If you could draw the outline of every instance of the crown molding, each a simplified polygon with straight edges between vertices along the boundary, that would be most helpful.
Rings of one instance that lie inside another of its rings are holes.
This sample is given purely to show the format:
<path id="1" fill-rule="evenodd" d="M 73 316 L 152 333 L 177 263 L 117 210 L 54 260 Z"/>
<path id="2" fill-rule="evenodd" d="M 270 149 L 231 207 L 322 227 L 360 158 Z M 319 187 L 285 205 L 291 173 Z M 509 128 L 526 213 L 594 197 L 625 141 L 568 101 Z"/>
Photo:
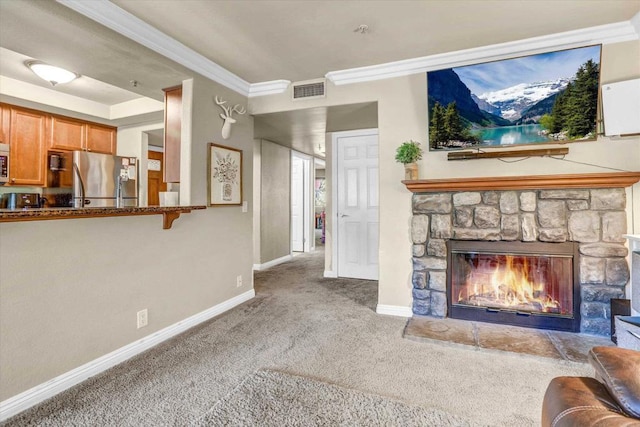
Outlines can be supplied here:
<path id="1" fill-rule="evenodd" d="M 249 97 L 255 97 L 276 94 L 283 93 L 290 85 L 292 81 L 286 80 L 276 80 L 264 82 L 251 84 L 249 90 Z"/>
<path id="2" fill-rule="evenodd" d="M 220 84 L 245 96 L 249 96 L 250 84 L 246 81 L 155 28 L 107 0 L 55 0 L 59 3 L 101 24 L 162 55 Z"/>
<path id="3" fill-rule="evenodd" d="M 492 61 L 558 50 L 597 44 L 606 44 L 637 40 L 640 34 L 640 11 L 631 20 L 622 22 L 498 44 L 371 66 L 329 72 L 324 76 L 335 85 L 341 85 L 371 81 L 410 75 L 439 69 L 463 66 L 475 63 Z M 291 82 L 286 80 L 277 80 L 251 84 L 107 0 L 55 0 L 59 3 L 117 32 L 170 59 L 238 93 L 248 97 L 255 97 L 282 93 L 287 90 Z"/>
<path id="4" fill-rule="evenodd" d="M 638 39 L 640 32 L 640 12 L 629 21 L 622 22 L 515 41 L 469 49 L 365 67 L 329 72 L 324 76 L 336 85 L 340 85 L 372 81 L 403 76 L 441 69 L 458 67 L 480 62 L 487 62 L 546 52 L 552 50 L 559 50 L 591 45 L 616 43 Z"/>

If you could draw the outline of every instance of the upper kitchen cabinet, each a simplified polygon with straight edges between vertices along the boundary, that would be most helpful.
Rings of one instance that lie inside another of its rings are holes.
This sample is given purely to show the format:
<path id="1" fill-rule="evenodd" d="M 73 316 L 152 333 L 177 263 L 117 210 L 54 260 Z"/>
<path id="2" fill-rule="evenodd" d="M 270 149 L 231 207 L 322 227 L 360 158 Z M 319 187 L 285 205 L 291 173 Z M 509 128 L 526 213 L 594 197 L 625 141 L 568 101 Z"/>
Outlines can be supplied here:
<path id="1" fill-rule="evenodd" d="M 91 123 L 87 123 L 85 128 L 86 148 L 87 151 L 111 154 L 116 154 L 116 146 L 117 128 L 101 125 Z"/>
<path id="2" fill-rule="evenodd" d="M 57 116 L 51 116 L 50 123 L 50 141 L 49 146 L 50 148 L 67 150 L 82 150 L 86 147 L 85 130 L 85 122 L 68 118 Z"/>
<path id="3" fill-rule="evenodd" d="M 47 115 L 31 110 L 12 108 L 8 108 L 10 116 L 9 140 L 11 161 L 9 172 L 9 185 L 27 185 L 40 186 L 45 184 L 45 142 Z"/>
<path id="4" fill-rule="evenodd" d="M 180 182 L 180 162 L 181 140 L 182 95 L 182 86 L 164 89 L 165 95 L 165 107 L 164 156 L 164 182 L 169 183 L 175 183 Z"/>
<path id="5" fill-rule="evenodd" d="M 116 148 L 117 128 L 85 121 L 59 116 L 52 115 L 50 119 L 49 148 L 61 150 L 82 150 L 101 153 L 112 154 L 116 154 Z"/>

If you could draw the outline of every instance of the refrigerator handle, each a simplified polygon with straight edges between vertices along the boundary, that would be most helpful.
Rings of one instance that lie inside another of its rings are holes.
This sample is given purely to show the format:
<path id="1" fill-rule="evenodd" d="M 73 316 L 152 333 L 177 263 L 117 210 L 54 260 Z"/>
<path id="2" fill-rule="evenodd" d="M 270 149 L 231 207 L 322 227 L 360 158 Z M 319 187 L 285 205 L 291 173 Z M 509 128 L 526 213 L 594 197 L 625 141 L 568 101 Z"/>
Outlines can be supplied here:
<path id="1" fill-rule="evenodd" d="M 73 163 L 73 169 L 77 176 L 80 184 L 81 195 L 80 206 L 73 206 L 75 207 L 79 207 L 84 208 L 85 202 L 85 188 L 83 180 L 78 167 L 76 163 L 74 161 Z M 76 204 L 74 201 L 74 205 Z"/>

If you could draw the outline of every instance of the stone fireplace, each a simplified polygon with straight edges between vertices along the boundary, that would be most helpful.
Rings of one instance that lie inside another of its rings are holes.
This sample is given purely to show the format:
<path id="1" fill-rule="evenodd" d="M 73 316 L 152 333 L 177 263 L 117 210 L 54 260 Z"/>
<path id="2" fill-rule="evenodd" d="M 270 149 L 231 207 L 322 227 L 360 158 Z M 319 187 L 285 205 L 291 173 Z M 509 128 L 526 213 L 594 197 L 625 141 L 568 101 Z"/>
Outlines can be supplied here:
<path id="1" fill-rule="evenodd" d="M 627 231 L 625 187 L 637 182 L 640 177 L 639 173 L 619 173 L 615 174 L 540 176 L 455 180 L 403 181 L 413 193 L 411 236 L 413 243 L 413 314 L 440 317 L 457 317 L 455 305 L 460 295 L 452 296 L 451 283 L 451 257 L 447 247 L 460 242 L 496 242 L 510 254 L 515 247 L 540 243 L 575 246 L 576 257 L 573 261 L 575 281 L 565 278 L 549 280 L 568 282 L 575 313 L 575 325 L 558 327 L 530 324 L 525 326 L 570 330 L 607 336 L 610 331 L 610 298 L 625 298 L 625 289 L 630 277 L 624 236 Z M 530 311 L 522 306 L 512 310 L 485 306 L 484 311 L 512 311 L 516 317 L 532 317 Z M 466 301 L 463 305 L 473 305 L 476 301 L 486 299 L 487 295 L 473 296 L 473 304 Z M 569 298 L 564 294 L 560 295 L 554 290 L 548 298 Z M 536 262 L 542 265 L 549 262 L 531 259 L 525 262 Z M 496 260 L 487 257 L 483 262 L 490 263 Z M 537 290 L 532 293 L 550 293 L 546 290 Z"/>

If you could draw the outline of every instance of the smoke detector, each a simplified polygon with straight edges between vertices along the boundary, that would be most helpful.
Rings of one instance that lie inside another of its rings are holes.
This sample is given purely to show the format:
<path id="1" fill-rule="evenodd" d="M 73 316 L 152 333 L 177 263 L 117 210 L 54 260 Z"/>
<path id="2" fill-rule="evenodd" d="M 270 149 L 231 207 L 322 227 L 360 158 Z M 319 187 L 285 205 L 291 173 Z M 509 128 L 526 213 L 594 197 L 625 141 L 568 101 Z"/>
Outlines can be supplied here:
<path id="1" fill-rule="evenodd" d="M 369 26 L 365 24 L 361 24 L 356 28 L 352 31 L 362 34 L 366 34 L 370 32 Z"/>

